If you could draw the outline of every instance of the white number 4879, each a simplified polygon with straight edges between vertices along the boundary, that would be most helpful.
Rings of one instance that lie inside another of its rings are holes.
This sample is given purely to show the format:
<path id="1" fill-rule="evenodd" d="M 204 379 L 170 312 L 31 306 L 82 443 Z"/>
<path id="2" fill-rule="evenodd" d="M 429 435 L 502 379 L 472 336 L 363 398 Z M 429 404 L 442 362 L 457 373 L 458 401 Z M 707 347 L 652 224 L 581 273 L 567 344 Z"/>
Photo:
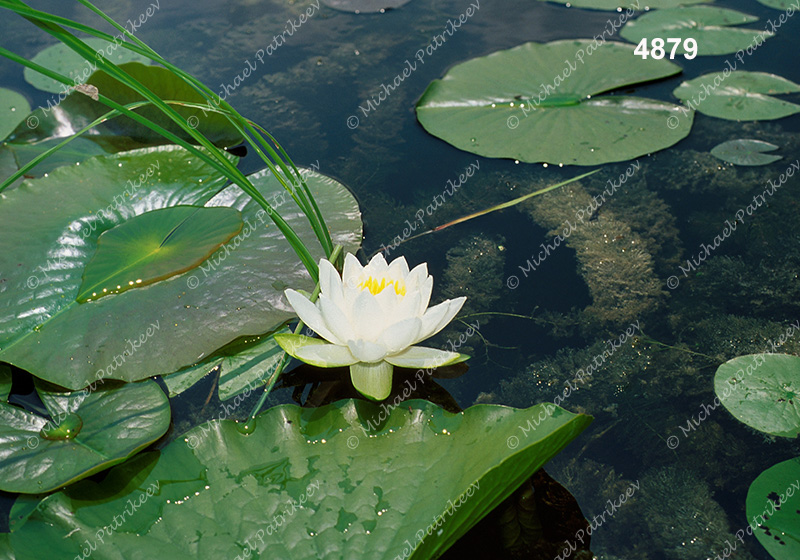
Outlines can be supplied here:
<path id="1" fill-rule="evenodd" d="M 651 41 L 651 50 L 647 49 L 648 38 L 643 38 L 638 44 L 633 53 L 640 56 L 645 60 L 649 55 L 654 59 L 661 59 L 665 57 L 667 53 L 665 49 L 665 40 L 660 38 L 653 38 Z M 674 59 L 676 52 L 683 41 L 684 58 L 691 60 L 697 56 L 698 48 L 696 40 L 692 38 L 681 39 L 679 38 L 667 38 L 666 43 L 672 47 L 669 53 L 669 60 Z"/>

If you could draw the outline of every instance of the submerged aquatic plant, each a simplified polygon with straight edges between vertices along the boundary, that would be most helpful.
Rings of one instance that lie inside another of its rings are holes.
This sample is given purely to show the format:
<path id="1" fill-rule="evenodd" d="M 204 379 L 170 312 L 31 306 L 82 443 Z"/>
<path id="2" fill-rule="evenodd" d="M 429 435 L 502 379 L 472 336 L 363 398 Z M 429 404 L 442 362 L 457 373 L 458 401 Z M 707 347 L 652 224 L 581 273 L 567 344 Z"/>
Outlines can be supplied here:
<path id="1" fill-rule="evenodd" d="M 428 308 L 434 280 L 428 275 L 426 262 L 410 270 L 404 256 L 388 264 L 382 254 L 375 255 L 366 266 L 362 266 L 353 254 L 347 253 L 341 278 L 331 263 L 323 258 L 320 262 L 320 295 L 316 305 L 297 291 L 290 289 L 284 293 L 301 320 L 329 343 L 300 335 L 278 334 L 276 339 L 286 352 L 305 362 L 318 367 L 336 367 L 349 366 L 352 384 L 363 395 L 374 400 L 384 400 L 391 391 L 393 367 L 430 368 L 453 364 L 467 359 L 462 354 L 413 345 L 436 334 L 451 321 L 461 308 L 467 298 L 459 297 Z"/>

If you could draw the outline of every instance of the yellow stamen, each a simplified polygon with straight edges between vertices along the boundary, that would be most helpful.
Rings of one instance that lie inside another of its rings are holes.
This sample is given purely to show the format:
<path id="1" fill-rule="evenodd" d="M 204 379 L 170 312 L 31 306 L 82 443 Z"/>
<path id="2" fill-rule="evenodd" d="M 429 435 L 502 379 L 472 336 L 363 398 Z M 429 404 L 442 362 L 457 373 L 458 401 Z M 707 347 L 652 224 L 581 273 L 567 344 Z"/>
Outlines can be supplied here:
<path id="1" fill-rule="evenodd" d="M 402 296 L 406 296 L 406 288 L 405 284 L 402 280 L 398 280 L 382 278 L 379 281 L 375 278 L 371 276 L 359 284 L 358 288 L 369 290 L 373 295 L 377 295 L 383 291 L 388 286 L 392 286 L 394 289 L 396 294 Z"/>

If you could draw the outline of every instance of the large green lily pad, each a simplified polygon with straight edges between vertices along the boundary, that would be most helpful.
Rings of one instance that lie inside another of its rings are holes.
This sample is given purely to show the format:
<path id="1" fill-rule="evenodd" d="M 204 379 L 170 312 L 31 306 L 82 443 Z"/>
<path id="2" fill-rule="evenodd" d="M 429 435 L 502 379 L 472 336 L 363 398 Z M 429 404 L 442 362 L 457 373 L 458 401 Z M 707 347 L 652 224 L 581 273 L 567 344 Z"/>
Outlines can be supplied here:
<path id="1" fill-rule="evenodd" d="M 620 32 L 621 37 L 636 44 L 646 37 L 650 46 L 654 38 L 678 38 L 682 40 L 675 52 L 676 56 L 686 53 L 683 39 L 691 38 L 697 41 L 697 55 L 718 55 L 734 53 L 753 44 L 755 35 L 762 35 L 764 40 L 775 34 L 763 29 L 750 29 L 731 26 L 758 21 L 757 17 L 733 10 L 714 6 L 691 6 L 660 10 L 647 13 L 627 23 Z M 666 57 L 672 52 L 672 45 L 665 42 Z"/>
<path id="2" fill-rule="evenodd" d="M 168 388 L 170 398 L 190 388 L 210 373 L 218 368 L 218 394 L 221 401 L 231 399 L 249 388 L 254 389 L 265 384 L 284 358 L 285 354 L 274 339 L 274 334 L 292 332 L 288 328 L 284 328 L 265 336 L 244 337 L 236 340 L 217 351 L 196 365 L 162 377 Z"/>
<path id="3" fill-rule="evenodd" d="M 313 283 L 290 245 L 262 209 L 237 187 L 222 189 L 224 182 L 214 170 L 180 147 L 166 146 L 89 159 L 78 166 L 62 167 L 43 178 L 31 180 L 0 198 L 0 237 L 5 241 L 0 264 L 6 281 L 0 284 L 0 314 L 8 319 L 0 322 L 0 360 L 15 364 L 41 378 L 71 389 L 83 388 L 99 375 L 129 381 L 172 372 L 198 361 L 240 336 L 269 332 L 295 315 L 281 294 L 286 286 L 312 291 Z M 81 304 L 76 302 L 84 269 L 96 250 L 99 234 L 145 212 L 178 205 L 236 208 L 241 213 L 245 228 L 198 267 L 151 285 Z M 361 221 L 357 203 L 345 187 L 322 174 L 303 171 L 335 240 L 347 251 L 356 251 L 361 241 Z M 324 255 L 305 217 L 271 174 L 260 172 L 250 177 L 257 187 L 287 220 L 317 259 Z M 140 342 L 135 352 L 126 352 L 129 340 Z M 157 335 L 147 336 L 153 325 L 159 325 Z"/>
<path id="4" fill-rule="evenodd" d="M 173 206 L 138 215 L 104 232 L 98 239 L 96 252 L 84 270 L 82 282 L 76 299 L 81 303 L 145 286 L 192 269 L 204 261 L 221 246 L 241 231 L 243 225 L 240 212 L 231 208 L 207 208 L 195 206 Z"/>
<path id="5" fill-rule="evenodd" d="M 776 560 L 795 560 L 800 557 L 800 516 L 797 512 L 800 507 L 800 458 L 795 458 L 777 464 L 762 472 L 752 483 L 746 496 L 746 507 L 747 523 L 751 528 L 757 539 Z"/>
<path id="6" fill-rule="evenodd" d="M 96 69 L 96 61 L 87 61 L 73 50 L 61 42 L 46 48 L 35 55 L 32 61 L 69 78 L 80 84 L 85 83 L 89 77 Z M 135 61 L 149 64 L 150 60 L 145 57 L 114 43 L 98 38 L 83 39 L 98 55 L 118 65 L 123 63 Z M 68 87 L 57 81 L 31 69 L 26 67 L 24 71 L 25 80 L 38 89 L 58 94 Z"/>
<path id="7" fill-rule="evenodd" d="M 17 92 L 4 88 L 0 88 L 0 138 L 5 138 L 23 119 L 30 111 L 30 106 L 26 98 Z"/>
<path id="8" fill-rule="evenodd" d="M 4 402 L 8 400 L 12 384 L 12 375 L 10 367 L 6 364 L 0 363 L 0 402 Z"/>
<path id="9" fill-rule="evenodd" d="M 96 544 L 95 560 L 130 558 L 167 559 L 191 557 L 196 559 L 243 558 L 353 558 L 390 559 L 400 556 L 417 560 L 437 557 L 590 424 L 589 416 L 573 414 L 547 403 L 522 410 L 481 404 L 455 416 L 425 401 L 413 400 L 393 409 L 385 421 L 380 406 L 351 399 L 313 410 L 285 404 L 259 415 L 254 432 L 245 434 L 230 420 L 197 427 L 163 449 L 160 455 L 143 455 L 113 470 L 102 484 L 87 481 L 46 498 L 10 539 L 17 560 L 46 558 L 72 560 L 83 548 Z M 129 500 L 139 506 L 116 523 Z M 105 524 L 102 545 L 96 536 Z M 373 431 L 366 422 L 379 425 Z"/>
<path id="10" fill-rule="evenodd" d="M 706 115 L 729 120 L 774 120 L 800 112 L 800 106 L 789 102 L 771 97 L 771 95 L 800 92 L 800 86 L 780 76 L 761 72 L 734 71 L 729 73 L 721 72 L 706 74 L 683 83 L 673 91 L 673 95 L 682 100 L 687 105 Z"/>
<path id="11" fill-rule="evenodd" d="M 167 397 L 154 381 L 147 380 L 133 384 L 96 385 L 95 390 L 66 393 L 57 391 L 53 386 L 38 385 L 37 390 L 50 415 L 49 419 L 0 401 L 0 490 L 9 492 L 38 493 L 48 492 L 120 463 L 163 435 L 170 425 L 170 409 Z"/>
<path id="12" fill-rule="evenodd" d="M 521 161 L 589 165 L 628 160 L 669 147 L 689 134 L 693 113 L 671 103 L 624 95 L 596 96 L 616 89 L 679 74 L 680 68 L 667 60 L 641 59 L 633 54 L 634 46 L 611 42 L 595 48 L 596 42 L 588 40 L 564 40 L 544 44 L 530 43 L 456 65 L 441 79 L 431 83 L 417 105 L 417 118 L 428 132 L 463 150 L 489 157 L 513 158 Z M 583 53 L 583 64 L 576 59 L 576 53 Z"/>
<path id="13" fill-rule="evenodd" d="M 768 154 L 764 153 L 778 149 L 780 147 L 770 143 L 753 139 L 736 139 L 721 143 L 711 149 L 710 153 L 721 160 L 738 165 L 745 166 L 760 166 L 767 165 L 782 158 L 782 156 Z"/>
<path id="14" fill-rule="evenodd" d="M 785 11 L 792 7 L 797 11 L 797 0 L 756 0 L 761 4 L 781 11 Z"/>
<path id="15" fill-rule="evenodd" d="M 242 136 L 225 117 L 213 111 L 216 107 L 213 103 L 209 104 L 191 87 L 165 68 L 145 65 L 138 62 L 128 62 L 119 67 L 142 83 L 163 100 L 200 103 L 208 108 L 202 110 L 173 104 L 173 108 L 192 126 L 202 133 L 217 146 L 231 146 L 242 142 Z M 73 134 L 110 110 L 107 106 L 79 91 L 74 91 L 61 100 L 57 98 L 56 103 L 35 110 L 13 131 L 8 140 L 14 143 L 32 143 L 54 138 L 62 138 Z M 141 146 L 167 144 L 169 140 L 127 117 L 122 116 L 107 121 L 94 128 L 92 134 L 85 136 L 109 150 L 119 151 Z M 145 100 L 140 95 L 103 71 L 93 73 L 86 83 L 97 88 L 97 92 L 121 104 L 127 104 Z M 195 142 L 158 109 L 150 105 L 135 110 L 188 142 Z M 138 146 L 130 146 L 135 141 Z"/>
<path id="16" fill-rule="evenodd" d="M 617 11 L 620 8 L 637 12 L 642 11 L 646 8 L 651 9 L 663 9 L 672 8 L 683 5 L 687 5 L 701 3 L 707 0 L 540 0 L 561 4 L 565 4 L 573 7 L 597 10 Z"/>
<path id="17" fill-rule="evenodd" d="M 724 406 L 738 419 L 752 428 L 777 436 L 794 437 L 800 434 L 800 357 L 781 354 L 756 354 L 737 357 L 721 365 L 715 375 L 715 392 Z"/>

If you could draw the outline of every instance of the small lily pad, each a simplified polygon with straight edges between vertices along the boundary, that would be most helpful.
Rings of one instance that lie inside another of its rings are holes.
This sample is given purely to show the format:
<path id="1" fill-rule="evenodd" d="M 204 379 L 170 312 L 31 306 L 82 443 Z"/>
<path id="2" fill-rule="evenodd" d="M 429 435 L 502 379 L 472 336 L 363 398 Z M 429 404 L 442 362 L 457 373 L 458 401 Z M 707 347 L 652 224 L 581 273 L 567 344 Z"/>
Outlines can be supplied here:
<path id="1" fill-rule="evenodd" d="M 408 3 L 411 0 L 322 0 L 322 3 L 337 10 L 358 14 L 363 13 L 382 13 L 389 10 L 398 8 Z"/>
<path id="2" fill-rule="evenodd" d="M 714 6 L 693 6 L 659 10 L 647 13 L 627 23 L 619 33 L 626 40 L 637 43 L 646 37 L 650 46 L 653 38 L 678 38 L 682 40 L 675 52 L 677 54 L 685 54 L 683 39 L 696 39 L 698 55 L 717 55 L 733 53 L 740 49 L 744 49 L 753 43 L 755 35 L 762 35 L 765 40 L 775 34 L 762 29 L 737 28 L 731 26 L 758 21 L 757 17 L 733 10 Z M 667 57 L 672 51 L 672 44 L 665 43 Z"/>
<path id="3" fill-rule="evenodd" d="M 761 4 L 773 8 L 777 10 L 785 11 L 792 7 L 796 10 L 798 9 L 797 0 L 756 0 Z"/>
<path id="4" fill-rule="evenodd" d="M 757 539 L 772 556 L 775 560 L 795 560 L 800 557 L 800 515 L 796 512 L 800 511 L 800 458 L 793 458 L 775 465 L 762 472 L 751 484 L 746 497 L 746 509 L 747 523 L 751 528 Z"/>
<path id="5" fill-rule="evenodd" d="M 96 385 L 94 391 L 61 392 L 54 386 L 37 381 L 36 389 L 50 415 L 49 419 L 0 401 L 0 491 L 36 494 L 51 491 L 122 462 L 163 435 L 170 424 L 170 407 L 166 396 L 156 383 L 148 379 L 139 383 Z"/>
<path id="6" fill-rule="evenodd" d="M 0 88 L 0 139 L 5 137 L 27 116 L 30 111 L 30 106 L 26 98 L 17 92 L 4 88 Z"/>
<path id="7" fill-rule="evenodd" d="M 678 6 L 702 3 L 707 0 L 541 0 L 570 6 L 578 8 L 597 10 L 616 11 L 620 8 L 624 10 L 639 11 L 646 8 L 653 9 L 664 9 L 673 8 Z"/>
<path id="8" fill-rule="evenodd" d="M 76 84 L 84 84 L 97 68 L 96 61 L 88 61 L 65 44 L 57 43 L 46 48 L 35 55 L 31 61 L 69 78 Z M 133 61 L 149 64 L 149 59 L 130 50 L 111 42 L 98 38 L 90 38 L 82 40 L 94 50 L 96 54 L 117 65 Z M 64 84 L 26 67 L 24 71 L 25 80 L 38 89 L 53 93 L 62 93 L 69 88 Z M 51 102 L 55 104 L 57 97 Z"/>
<path id="9" fill-rule="evenodd" d="M 722 403 L 737 419 L 755 429 L 775 436 L 794 437 L 800 434 L 800 357 L 781 354 L 754 354 L 737 357 L 721 365 L 716 372 L 714 384 L 716 393 Z"/>
<path id="10" fill-rule="evenodd" d="M 196 267 L 241 230 L 243 225 L 240 211 L 230 208 L 208 208 L 188 206 L 176 206 L 150 211 L 134 217 L 102 233 L 98 239 L 96 252 L 85 268 L 81 285 L 76 298 L 78 302 L 94 301 L 102 297 L 145 286 L 181 273 Z"/>
<path id="11" fill-rule="evenodd" d="M 631 159 L 669 147 L 689 135 L 694 113 L 671 103 L 625 95 L 600 95 L 616 90 L 671 76 L 680 72 L 680 67 L 666 60 L 642 59 L 634 55 L 632 45 L 610 42 L 597 46 L 597 41 L 584 39 L 525 44 L 461 63 L 451 68 L 443 78 L 429 85 L 416 107 L 418 120 L 427 131 L 460 149 L 488 157 L 511 158 L 526 162 L 545 162 L 557 164 L 594 165 Z"/>
<path id="12" fill-rule="evenodd" d="M 706 74 L 692 80 L 684 82 L 672 93 L 691 108 L 710 116 L 730 120 L 749 121 L 778 119 L 800 112 L 800 106 L 771 96 L 773 95 L 800 92 L 800 85 L 777 75 L 759 72 L 735 71 L 731 72 L 726 71 Z"/>
<path id="13" fill-rule="evenodd" d="M 721 143 L 710 150 L 710 153 L 721 160 L 738 165 L 745 166 L 761 166 L 769 164 L 782 158 L 782 156 L 766 154 L 762 152 L 772 151 L 780 147 L 767 142 L 753 139 L 737 139 Z"/>

